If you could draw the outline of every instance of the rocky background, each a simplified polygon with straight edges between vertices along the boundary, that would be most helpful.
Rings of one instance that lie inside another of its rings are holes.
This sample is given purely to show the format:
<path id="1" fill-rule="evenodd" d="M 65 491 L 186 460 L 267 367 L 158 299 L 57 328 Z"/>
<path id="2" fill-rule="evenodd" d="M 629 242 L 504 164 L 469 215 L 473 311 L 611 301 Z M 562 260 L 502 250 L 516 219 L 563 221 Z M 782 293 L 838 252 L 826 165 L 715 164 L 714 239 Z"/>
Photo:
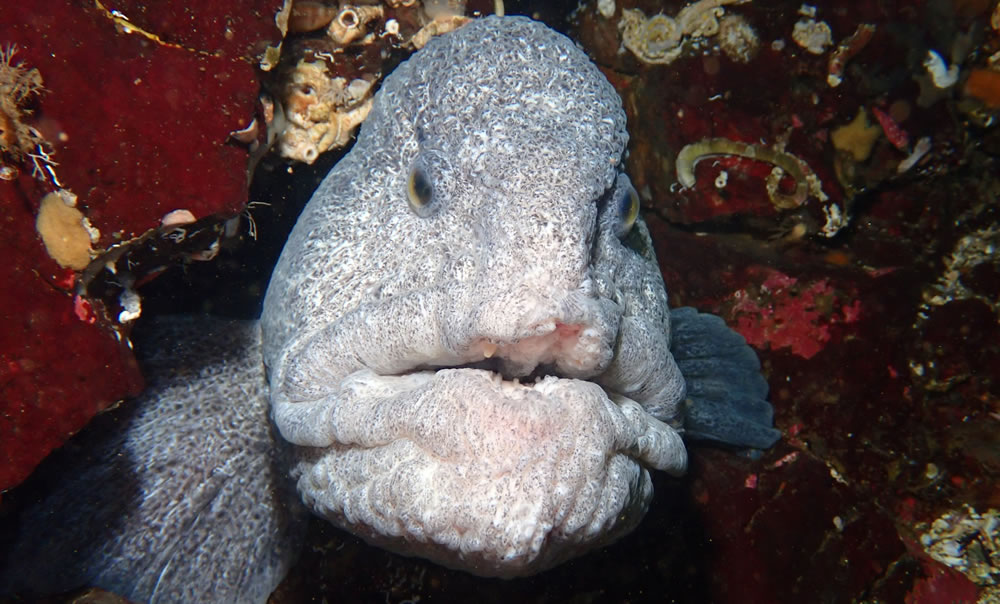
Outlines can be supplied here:
<path id="1" fill-rule="evenodd" d="M 644 203 L 672 303 L 719 313 L 759 351 L 784 439 L 757 460 L 709 447 L 693 447 L 690 475 L 678 482 L 659 475 L 652 510 L 637 531 L 617 544 L 536 577 L 512 581 L 483 580 L 371 548 L 317 520 L 302 559 L 271 601 L 696 602 L 1000 602 L 1000 171 L 1000 7 L 992 0 L 815 2 L 602 0 L 583 3 L 506 3 L 507 14 L 530 14 L 575 38 L 623 95 L 632 135 L 627 169 Z M 334 31 L 349 6 L 276 0 L 154 3 L 41 1 L 3 8 L 0 18 L 0 229 L 5 261 L 0 268 L 0 490 L 20 483 L 43 457 L 99 412 L 142 388 L 128 338 L 150 316 L 188 311 L 255 317 L 274 260 L 301 206 L 343 149 L 378 79 L 429 35 L 458 25 L 457 16 L 493 12 L 493 3 L 423 3 L 448 10 L 363 2 L 352 34 Z M 15 489 L 0 502 L 0 514 L 19 499 Z"/>

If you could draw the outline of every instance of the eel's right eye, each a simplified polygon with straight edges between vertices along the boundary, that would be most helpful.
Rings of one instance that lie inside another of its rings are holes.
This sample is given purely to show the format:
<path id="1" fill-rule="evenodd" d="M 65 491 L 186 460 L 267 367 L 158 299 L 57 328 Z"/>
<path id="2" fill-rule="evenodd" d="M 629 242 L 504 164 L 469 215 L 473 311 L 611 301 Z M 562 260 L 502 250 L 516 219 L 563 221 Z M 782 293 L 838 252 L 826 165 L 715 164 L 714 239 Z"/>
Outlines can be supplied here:
<path id="1" fill-rule="evenodd" d="M 620 238 L 624 238 L 630 231 L 638 218 L 640 205 L 640 200 L 638 194 L 626 175 L 621 175 L 615 193 L 615 197 L 612 201 L 615 209 L 615 233 Z"/>
<path id="2" fill-rule="evenodd" d="M 625 189 L 624 193 L 618 201 L 618 212 L 621 222 L 619 236 L 622 237 L 627 234 L 635 223 L 639 213 L 640 201 L 638 194 L 634 188 L 629 184 Z"/>
<path id="3" fill-rule="evenodd" d="M 415 164 L 411 169 L 408 177 L 407 186 L 407 195 L 411 209 L 420 217 L 425 217 L 429 215 L 430 211 L 430 207 L 433 197 L 433 189 L 428 176 L 425 171 L 419 164 Z"/>

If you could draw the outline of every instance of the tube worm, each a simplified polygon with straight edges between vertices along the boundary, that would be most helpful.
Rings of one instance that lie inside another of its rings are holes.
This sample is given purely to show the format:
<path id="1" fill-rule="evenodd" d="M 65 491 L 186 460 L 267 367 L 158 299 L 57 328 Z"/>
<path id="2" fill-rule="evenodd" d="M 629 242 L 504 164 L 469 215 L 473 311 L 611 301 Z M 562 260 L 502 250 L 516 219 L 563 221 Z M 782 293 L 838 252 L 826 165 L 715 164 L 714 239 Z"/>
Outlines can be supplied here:
<path id="1" fill-rule="evenodd" d="M 779 209 L 791 209 L 801 206 L 806 200 L 811 192 L 822 200 L 826 198 L 819 186 L 817 178 L 805 162 L 788 153 L 764 146 L 721 138 L 713 138 L 689 144 L 682 148 L 676 159 L 676 170 L 678 182 L 685 188 L 692 188 L 696 181 L 694 171 L 696 163 L 707 158 L 721 156 L 736 156 L 772 164 L 781 171 L 774 170 L 767 180 L 766 187 L 770 201 Z M 794 192 L 790 194 L 781 193 L 778 186 L 780 179 L 786 173 L 792 177 L 796 184 Z"/>

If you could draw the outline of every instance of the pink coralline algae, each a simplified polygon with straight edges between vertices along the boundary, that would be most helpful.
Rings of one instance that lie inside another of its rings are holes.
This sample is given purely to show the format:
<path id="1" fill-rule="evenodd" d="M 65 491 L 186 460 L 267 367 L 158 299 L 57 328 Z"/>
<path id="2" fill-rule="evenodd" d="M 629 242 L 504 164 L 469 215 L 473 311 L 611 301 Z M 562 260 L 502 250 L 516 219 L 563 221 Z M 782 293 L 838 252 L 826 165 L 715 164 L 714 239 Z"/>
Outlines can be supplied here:
<path id="1" fill-rule="evenodd" d="M 730 324 L 755 348 L 788 349 L 795 355 L 808 360 L 819 353 L 833 337 L 833 325 L 855 323 L 861 316 L 860 300 L 846 303 L 827 278 L 801 284 L 798 279 L 777 271 L 765 269 L 765 276 L 760 285 L 736 291 L 731 297 Z"/>

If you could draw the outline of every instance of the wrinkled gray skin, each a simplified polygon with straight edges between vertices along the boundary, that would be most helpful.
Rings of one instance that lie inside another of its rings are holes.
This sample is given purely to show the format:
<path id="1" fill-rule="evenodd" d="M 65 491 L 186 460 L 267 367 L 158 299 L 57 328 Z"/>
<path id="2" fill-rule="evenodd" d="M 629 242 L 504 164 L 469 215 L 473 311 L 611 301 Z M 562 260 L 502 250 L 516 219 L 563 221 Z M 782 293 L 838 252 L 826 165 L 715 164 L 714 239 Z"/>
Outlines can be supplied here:
<path id="1" fill-rule="evenodd" d="M 265 363 L 270 371 L 272 415 L 284 439 L 305 448 L 294 471 L 303 500 L 318 514 L 374 543 L 483 575 L 513 576 L 533 573 L 630 532 L 642 517 L 653 492 L 647 467 L 681 474 L 687 455 L 677 430 L 685 384 L 669 351 L 669 314 L 665 290 L 654 258 L 627 248 L 617 234 L 631 186 L 620 170 L 627 137 L 621 101 L 603 75 L 569 39 L 525 18 L 486 18 L 433 41 L 386 79 L 352 152 L 330 172 L 299 219 L 272 276 L 262 318 Z M 408 202 L 407 181 L 414 170 L 421 170 L 434 193 L 419 215 Z M 651 249 L 644 224 L 637 222 L 635 237 Z M 517 383 L 539 369 L 550 377 Z"/>
<path id="2" fill-rule="evenodd" d="M 740 446 L 768 447 L 777 437 L 755 353 L 718 318 L 685 307 L 671 312 L 645 224 L 627 220 L 632 189 L 620 166 L 627 138 L 621 103 L 606 79 L 568 39 L 525 18 L 486 18 L 432 41 L 387 78 L 354 148 L 329 174 L 299 219 L 272 277 L 260 323 L 172 319 L 145 345 L 150 386 L 142 397 L 87 436 L 51 480 L 58 488 L 21 516 L 18 541 L 0 556 L 0 593 L 38 594 L 94 584 L 140 602 L 264 602 L 292 563 L 302 532 L 303 502 L 315 513 L 375 544 L 481 575 L 509 577 L 534 573 L 616 539 L 638 525 L 652 496 L 650 469 L 682 474 L 687 460 L 680 432 Z M 417 173 L 430 185 L 427 204 L 411 206 L 407 181 Z"/>
<path id="3" fill-rule="evenodd" d="M 136 602 L 265 602 L 297 557 L 307 514 L 297 499 L 288 472 L 290 446 L 282 441 L 267 418 L 268 388 L 261 366 L 258 323 L 173 317 L 137 343 L 148 382 L 142 397 L 94 420 L 87 430 L 48 460 L 35 477 L 59 486 L 18 518 L 19 537 L 12 547 L 0 549 L 0 597 L 16 593 L 27 600 L 84 586 L 101 587 Z"/>

